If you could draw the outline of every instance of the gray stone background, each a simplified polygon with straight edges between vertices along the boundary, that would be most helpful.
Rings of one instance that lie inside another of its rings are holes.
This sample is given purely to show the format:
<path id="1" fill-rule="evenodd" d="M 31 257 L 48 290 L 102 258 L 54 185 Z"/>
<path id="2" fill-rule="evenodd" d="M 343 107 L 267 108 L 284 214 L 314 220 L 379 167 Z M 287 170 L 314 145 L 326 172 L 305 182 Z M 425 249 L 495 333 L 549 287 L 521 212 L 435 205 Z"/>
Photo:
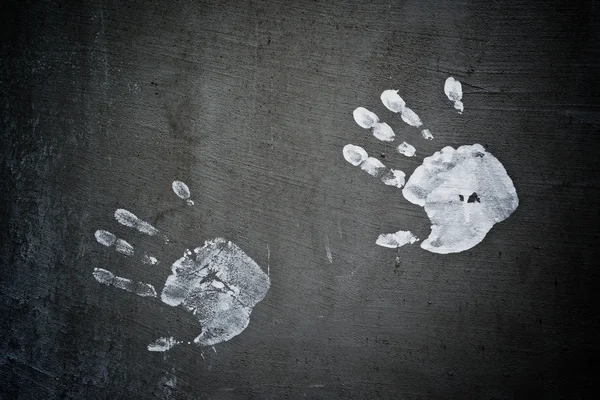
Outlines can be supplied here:
<path id="1" fill-rule="evenodd" d="M 0 266 L 0 398 L 5 399 L 278 399 L 283 398 L 430 399 L 592 398 L 597 386 L 599 316 L 593 293 L 598 290 L 598 246 L 599 8 L 593 1 L 304 1 L 6 1 L 0 3 L 1 56 L 0 61 Z M 482 144 L 504 164 L 518 191 L 521 205 L 509 219 L 495 226 L 480 245 L 463 253 L 440 256 L 411 245 L 396 251 L 374 245 L 377 234 L 407 228 L 423 239 L 430 232 L 424 210 L 405 201 L 398 190 L 384 185 L 345 162 L 340 149 L 347 143 L 359 144 L 391 166 L 410 173 L 427 156 L 447 145 Z M 272 288 L 254 310 L 249 327 L 239 336 L 212 349 L 181 345 L 164 354 L 147 352 L 146 345 L 161 335 L 194 338 L 200 327 L 185 311 L 98 284 L 90 274 L 96 266 L 161 288 L 172 264 L 187 249 L 219 235 L 231 239 L 271 274 Z M 408 159 L 394 153 L 394 145 L 379 142 L 354 123 L 351 112 L 356 106 L 368 107 L 392 124 L 400 138 L 417 146 L 418 157 Z M 378 98 L 382 90 L 396 87 L 436 136 L 428 142 L 387 112 Z M 92 234 L 99 228 L 112 230 L 139 248 L 157 255 L 163 264 L 149 267 L 97 245 Z M 174 240 L 168 245 L 128 230 L 111 219 L 115 208 L 124 207 L 156 225 Z M 443 93 L 443 82 L 450 75 L 463 82 L 465 113 L 459 116 Z M 174 178 L 189 184 L 196 206 L 187 208 L 169 189 Z M 332 248 L 332 264 L 327 258 L 325 246 Z"/>

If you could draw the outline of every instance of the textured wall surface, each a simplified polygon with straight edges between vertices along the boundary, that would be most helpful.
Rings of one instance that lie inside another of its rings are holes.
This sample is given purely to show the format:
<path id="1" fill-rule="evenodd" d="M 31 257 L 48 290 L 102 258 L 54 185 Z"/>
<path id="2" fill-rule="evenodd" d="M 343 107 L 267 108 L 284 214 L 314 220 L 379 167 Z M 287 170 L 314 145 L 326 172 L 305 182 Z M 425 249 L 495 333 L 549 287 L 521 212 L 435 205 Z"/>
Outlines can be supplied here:
<path id="1" fill-rule="evenodd" d="M 532 2 L 523 0 L 462 2 L 420 1 L 98 1 L 4 1 L 0 3 L 1 56 L 0 61 L 0 399 L 209 399 L 282 398 L 431 399 L 592 398 L 597 384 L 599 316 L 593 295 L 598 289 L 598 193 L 600 23 L 598 4 L 591 1 Z M 460 254 L 430 254 L 416 245 L 393 250 L 374 245 L 379 233 L 407 229 L 424 239 L 430 223 L 422 209 L 405 201 L 397 188 L 386 186 L 345 162 L 341 149 L 349 142 L 362 146 L 384 163 L 411 173 L 425 157 L 446 146 L 481 143 L 502 162 L 516 186 L 521 205 L 511 217 L 494 227 L 481 244 Z M 161 335 L 192 339 L 200 332 L 199 323 L 184 310 L 97 283 L 91 274 L 95 267 L 160 287 L 182 252 L 216 236 L 232 240 L 269 273 L 272 285 L 264 300 L 254 308 L 248 328 L 240 335 L 213 348 L 180 345 L 165 353 L 147 351 L 147 345 Z M 436 137 L 428 142 L 396 119 L 393 128 L 417 147 L 417 158 L 402 158 L 390 143 L 379 142 L 354 123 L 351 111 L 361 105 L 392 121 L 378 98 L 384 89 L 398 89 Z M 148 266 L 96 243 L 95 230 L 108 229 L 162 261 Z M 115 224 L 113 212 L 125 207 L 170 236 L 168 244 Z M 443 93 L 443 83 L 449 75 L 463 82 L 465 112 L 459 116 Z M 175 178 L 188 183 L 195 206 L 186 206 L 170 190 Z"/>

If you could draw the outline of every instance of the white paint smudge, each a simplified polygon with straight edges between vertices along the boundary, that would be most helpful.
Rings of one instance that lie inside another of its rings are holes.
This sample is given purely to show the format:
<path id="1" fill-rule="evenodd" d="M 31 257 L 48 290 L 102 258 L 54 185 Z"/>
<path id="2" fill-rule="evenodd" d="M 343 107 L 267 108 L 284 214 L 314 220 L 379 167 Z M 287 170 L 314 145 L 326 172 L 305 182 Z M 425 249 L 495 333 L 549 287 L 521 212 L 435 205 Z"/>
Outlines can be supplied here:
<path id="1" fill-rule="evenodd" d="M 172 265 L 173 274 L 168 277 L 161 295 L 161 301 L 172 306 L 180 306 L 194 314 L 198 318 L 203 330 L 194 340 L 197 345 L 211 346 L 228 340 L 240 334 L 248 325 L 251 312 L 254 306 L 263 299 L 270 287 L 270 279 L 253 260 L 234 244 L 221 238 L 205 241 L 204 246 L 195 249 L 193 253 L 187 253 Z"/>
<path id="2" fill-rule="evenodd" d="M 462 86 L 460 82 L 452 77 L 446 79 L 444 87 L 444 92 L 450 101 L 454 102 L 454 107 L 461 115 L 464 110 L 464 106 L 462 102 L 461 102 L 463 94 L 462 91 Z"/>
<path id="3" fill-rule="evenodd" d="M 429 130 L 430 129 L 425 129 L 421 131 L 421 133 L 423 138 L 429 140 L 433 140 L 434 137 L 433 136 Z"/>
<path id="4" fill-rule="evenodd" d="M 136 215 L 129 211 L 124 209 L 117 209 L 114 214 L 116 220 L 121 224 L 125 226 L 133 228 L 137 230 L 142 233 L 152 236 L 156 235 L 159 231 L 155 227 L 148 223 L 138 218 Z"/>
<path id="5" fill-rule="evenodd" d="M 177 341 L 172 337 L 162 337 L 147 346 L 148 350 L 154 352 L 164 352 L 172 348 L 176 345 L 182 343 L 181 341 Z"/>
<path id="6" fill-rule="evenodd" d="M 411 157 L 415 155 L 416 151 L 415 147 L 411 145 L 406 142 L 401 143 L 398 147 L 397 145 L 397 150 L 399 153 L 404 155 L 408 157 Z"/>
<path id="7" fill-rule="evenodd" d="M 158 297 L 155 289 L 152 285 L 139 282 L 135 282 L 129 279 L 116 276 L 111 272 L 107 270 L 98 268 L 94 268 L 93 276 L 98 282 L 109 286 L 113 286 L 144 297 Z"/>
<path id="8" fill-rule="evenodd" d="M 398 231 L 398 232 L 387 234 L 381 234 L 376 241 L 376 244 L 383 247 L 392 248 L 396 248 L 401 247 L 407 244 L 412 244 L 419 240 L 409 231 Z"/>
<path id="9" fill-rule="evenodd" d="M 459 252 L 470 249 L 482 241 L 492 227 L 510 216 L 518 206 L 519 201 L 512 181 L 501 163 L 480 144 L 462 146 L 457 149 L 446 147 L 423 160 L 423 164 L 416 169 L 408 181 L 402 192 L 407 200 L 424 208 L 431 222 L 431 233 L 427 239 L 422 242 L 421 247 L 431 252 L 443 254 Z"/>
<path id="10" fill-rule="evenodd" d="M 172 182 L 172 188 L 175 194 L 180 198 L 184 200 L 186 200 L 187 205 L 194 205 L 194 202 L 190 199 L 191 193 L 189 187 L 185 183 L 181 181 L 176 180 Z"/>
<path id="11" fill-rule="evenodd" d="M 405 183 L 405 176 L 406 176 L 404 172 L 399 170 L 390 169 L 382 178 L 383 183 L 387 185 L 394 186 L 398 188 L 402 188 Z"/>
<path id="12" fill-rule="evenodd" d="M 383 122 L 379 122 L 379 119 L 377 115 L 363 107 L 357 107 L 353 112 L 353 117 L 357 124 L 363 128 L 367 129 L 372 128 L 372 134 L 378 139 L 382 141 L 393 141 L 395 137 L 395 134 L 393 130 L 388 124 Z"/>

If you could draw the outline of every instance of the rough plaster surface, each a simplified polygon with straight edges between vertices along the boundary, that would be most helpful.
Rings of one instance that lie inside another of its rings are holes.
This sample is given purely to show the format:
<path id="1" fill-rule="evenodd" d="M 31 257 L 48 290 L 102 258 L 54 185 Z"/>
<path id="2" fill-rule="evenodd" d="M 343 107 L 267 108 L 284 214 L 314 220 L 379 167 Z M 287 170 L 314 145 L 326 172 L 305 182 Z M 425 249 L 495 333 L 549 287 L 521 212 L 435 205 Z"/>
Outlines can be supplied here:
<path id="1" fill-rule="evenodd" d="M 106 399 L 387 398 L 424 399 L 594 398 L 594 368 L 598 363 L 598 316 L 592 296 L 598 289 L 598 84 L 598 5 L 591 2 L 443 2 L 259 1 L 169 1 L 1 2 L 0 7 L 0 244 L 0 397 L 8 399 Z M 379 234 L 404 228 L 424 239 L 430 224 L 421 207 L 404 202 L 398 190 L 357 171 L 343 159 L 340 149 L 349 142 L 369 149 L 369 154 L 384 161 L 407 136 L 407 125 L 388 120 L 398 139 L 383 143 L 353 122 L 352 110 L 367 103 L 381 117 L 388 111 L 373 99 L 390 86 L 399 89 L 436 138 L 409 140 L 418 154 L 384 162 L 409 174 L 429 155 L 445 147 L 479 142 L 504 164 L 518 190 L 520 206 L 509 219 L 495 226 L 481 244 L 466 252 L 443 256 L 408 245 L 396 251 L 373 244 Z M 169 274 L 168 265 L 145 265 L 97 244 L 93 232 L 123 206 L 168 235 L 172 244 L 115 225 L 113 233 L 145 252 L 169 261 L 181 257 L 180 249 L 220 236 L 237 243 L 257 264 L 270 271 L 271 287 L 243 334 L 213 348 L 177 345 L 167 353 L 148 352 L 147 345 L 158 337 L 195 337 L 198 323 L 186 311 L 96 283 L 91 273 L 97 267 L 159 287 Z M 442 89 L 448 75 L 461 81 L 465 110 L 460 116 Z M 195 206 L 174 205 L 171 184 L 177 178 L 193 190 Z"/>

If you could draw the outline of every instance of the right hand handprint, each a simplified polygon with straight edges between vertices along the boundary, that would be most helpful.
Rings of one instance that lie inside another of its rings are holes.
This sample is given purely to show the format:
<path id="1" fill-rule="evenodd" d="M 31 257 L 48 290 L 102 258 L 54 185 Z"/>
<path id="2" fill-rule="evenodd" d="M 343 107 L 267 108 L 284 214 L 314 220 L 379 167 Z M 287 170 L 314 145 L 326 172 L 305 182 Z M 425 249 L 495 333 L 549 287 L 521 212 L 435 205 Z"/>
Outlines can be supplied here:
<path id="1" fill-rule="evenodd" d="M 399 170 L 389 169 L 378 159 L 370 156 L 362 147 L 349 144 L 342 149 L 345 160 L 373 176 L 380 178 L 384 184 L 403 188 L 402 193 L 407 200 L 424 208 L 431 222 L 431 232 L 428 238 L 422 242 L 421 247 L 431 252 L 444 254 L 459 252 L 470 249 L 482 241 L 493 226 L 509 217 L 518 205 L 518 197 L 512 181 L 501 163 L 481 145 L 477 144 L 460 146 L 456 149 L 448 146 L 423 160 L 423 164 L 415 170 L 405 185 L 405 173 Z M 428 129 L 422 129 L 423 123 L 418 115 L 408 107 L 396 90 L 385 90 L 381 95 L 382 104 L 389 110 L 399 115 L 406 124 L 421 129 L 422 137 L 430 140 L 434 137 Z M 355 121 L 363 128 L 372 130 L 372 134 L 379 140 L 390 142 L 395 139 L 395 133 L 388 123 L 381 122 L 376 114 L 362 107 L 357 107 L 353 113 Z M 419 240 L 409 231 L 399 231 L 394 233 L 380 235 L 375 243 L 385 247 L 396 248 Z M 462 88 L 460 82 L 451 77 L 445 81 L 444 92 L 459 113 L 463 113 Z M 399 153 L 409 157 L 415 156 L 416 148 L 404 141 L 396 148 Z"/>

